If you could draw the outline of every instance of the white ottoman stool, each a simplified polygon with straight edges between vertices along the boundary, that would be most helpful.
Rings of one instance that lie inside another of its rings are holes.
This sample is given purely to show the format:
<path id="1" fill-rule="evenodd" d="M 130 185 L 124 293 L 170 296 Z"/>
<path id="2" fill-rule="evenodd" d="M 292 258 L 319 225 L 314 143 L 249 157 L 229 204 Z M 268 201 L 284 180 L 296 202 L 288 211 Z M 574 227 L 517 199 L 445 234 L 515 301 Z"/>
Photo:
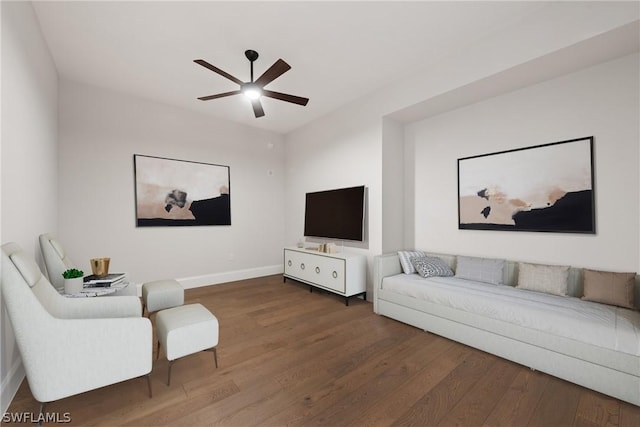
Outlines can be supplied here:
<path id="1" fill-rule="evenodd" d="M 184 303 L 184 289 L 176 280 L 170 279 L 165 280 L 160 280 L 144 283 L 142 287 L 143 313 L 146 308 L 148 314 L 168 308 L 180 306 Z"/>
<path id="2" fill-rule="evenodd" d="M 217 318 L 201 304 L 190 304 L 159 311 L 156 315 L 156 326 L 158 338 L 157 358 L 159 354 L 161 344 L 169 362 L 167 386 L 170 384 L 172 362 L 177 359 L 200 351 L 209 350 L 213 351 L 215 366 L 218 367 L 216 347 L 218 343 L 219 333 L 219 324 Z"/>

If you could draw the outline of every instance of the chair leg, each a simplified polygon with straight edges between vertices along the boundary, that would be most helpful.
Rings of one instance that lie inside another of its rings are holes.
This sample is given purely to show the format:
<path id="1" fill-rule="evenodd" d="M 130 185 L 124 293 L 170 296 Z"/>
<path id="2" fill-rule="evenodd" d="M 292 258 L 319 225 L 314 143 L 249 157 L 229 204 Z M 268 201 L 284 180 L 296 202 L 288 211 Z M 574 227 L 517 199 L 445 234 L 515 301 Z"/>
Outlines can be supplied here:
<path id="1" fill-rule="evenodd" d="M 149 398 L 152 398 L 152 389 L 151 384 L 150 373 L 146 375 L 147 382 L 149 395 Z"/>
<path id="2" fill-rule="evenodd" d="M 160 345 L 160 341 L 158 340 L 157 344 L 156 353 L 156 360 L 160 359 L 159 358 Z"/>
<path id="3" fill-rule="evenodd" d="M 168 369 L 167 386 L 170 386 L 171 370 L 173 361 L 169 361 Z"/>
<path id="4" fill-rule="evenodd" d="M 40 404 L 38 416 L 37 421 L 38 419 L 38 423 L 37 424 L 39 427 L 43 425 L 42 424 L 44 417 L 44 410 L 46 403 L 42 402 L 39 402 Z"/>

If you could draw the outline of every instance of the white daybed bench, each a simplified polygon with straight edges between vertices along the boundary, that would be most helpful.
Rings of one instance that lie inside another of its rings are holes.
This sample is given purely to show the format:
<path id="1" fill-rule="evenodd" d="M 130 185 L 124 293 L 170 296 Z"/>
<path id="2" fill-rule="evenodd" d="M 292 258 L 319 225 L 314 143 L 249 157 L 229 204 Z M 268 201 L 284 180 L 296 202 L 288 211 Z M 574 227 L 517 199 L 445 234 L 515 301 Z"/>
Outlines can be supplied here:
<path id="1" fill-rule="evenodd" d="M 575 297 L 582 296 L 582 269 L 569 269 L 568 296 L 563 297 L 525 290 L 517 288 L 518 262 L 505 261 L 502 281 L 506 286 L 484 283 L 452 277 L 437 277 L 423 278 L 415 274 L 404 274 L 397 253 L 376 256 L 374 267 L 374 312 L 414 326 L 625 401 L 640 406 L 640 311 L 587 301 Z M 442 259 L 455 271 L 456 255 L 428 254 Z M 640 302 L 640 279 L 635 275 L 635 301 Z"/>

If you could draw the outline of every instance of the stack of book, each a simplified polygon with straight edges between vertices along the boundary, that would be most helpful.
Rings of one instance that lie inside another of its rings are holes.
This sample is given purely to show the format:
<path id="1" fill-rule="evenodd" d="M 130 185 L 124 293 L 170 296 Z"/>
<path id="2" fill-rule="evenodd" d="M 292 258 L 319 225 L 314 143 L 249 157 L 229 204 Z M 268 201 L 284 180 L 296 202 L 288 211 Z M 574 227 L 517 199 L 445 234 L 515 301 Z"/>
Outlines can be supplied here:
<path id="1" fill-rule="evenodd" d="M 83 281 L 85 288 L 110 287 L 115 284 L 117 284 L 124 281 L 125 277 L 125 273 L 112 273 L 105 276 L 100 276 L 92 275 L 84 277 Z"/>

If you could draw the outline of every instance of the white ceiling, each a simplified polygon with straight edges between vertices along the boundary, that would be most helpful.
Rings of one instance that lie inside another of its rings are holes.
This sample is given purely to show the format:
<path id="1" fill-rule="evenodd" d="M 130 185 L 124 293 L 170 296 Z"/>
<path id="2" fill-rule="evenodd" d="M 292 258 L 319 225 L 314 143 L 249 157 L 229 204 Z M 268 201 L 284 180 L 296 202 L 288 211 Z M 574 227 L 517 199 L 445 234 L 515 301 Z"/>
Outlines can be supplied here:
<path id="1" fill-rule="evenodd" d="M 394 82 L 412 72 L 432 66 L 447 53 L 466 48 L 475 41 L 516 22 L 546 6 L 544 2 L 240 2 L 199 1 L 195 2 L 93 2 L 65 1 L 61 2 L 34 2 L 34 7 L 61 78 L 106 88 L 256 127 L 286 133 L 368 93 Z M 258 50 L 260 57 L 255 64 L 256 78 L 280 57 L 293 67 L 269 85 L 268 89 L 311 98 L 306 107 L 267 98 L 262 100 L 266 116 L 256 119 L 248 101 L 242 95 L 200 102 L 197 97 L 238 89 L 236 84 L 194 63 L 194 59 L 203 59 L 244 81 L 249 81 L 249 63 L 243 54 L 246 49 Z"/>

